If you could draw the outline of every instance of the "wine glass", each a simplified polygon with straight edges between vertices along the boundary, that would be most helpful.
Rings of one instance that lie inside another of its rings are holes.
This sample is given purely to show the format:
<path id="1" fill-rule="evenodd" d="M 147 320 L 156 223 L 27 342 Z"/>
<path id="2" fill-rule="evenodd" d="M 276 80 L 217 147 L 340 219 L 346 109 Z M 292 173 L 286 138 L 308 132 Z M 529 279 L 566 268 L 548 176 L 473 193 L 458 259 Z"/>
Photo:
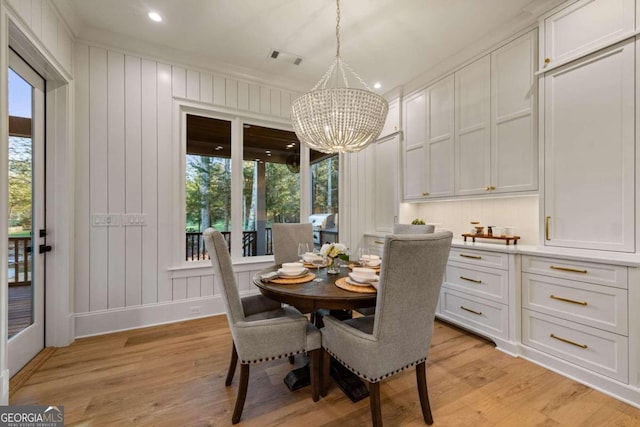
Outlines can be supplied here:
<path id="1" fill-rule="evenodd" d="M 327 258 L 318 251 L 314 251 L 314 255 L 312 259 L 312 264 L 317 267 L 316 268 L 316 276 L 318 276 L 320 267 L 322 267 L 325 263 L 326 259 Z M 319 282 L 323 280 L 317 277 L 314 281 Z"/>
<path id="2" fill-rule="evenodd" d="M 360 247 L 358 250 L 358 260 L 361 266 L 366 267 L 368 266 L 369 252 L 369 248 L 365 247 Z"/>
<path id="3" fill-rule="evenodd" d="M 297 252 L 300 258 L 300 259 L 304 259 L 305 254 L 308 252 L 309 252 L 309 247 L 308 243 L 306 243 L 302 242 L 298 244 L 298 252 Z"/>

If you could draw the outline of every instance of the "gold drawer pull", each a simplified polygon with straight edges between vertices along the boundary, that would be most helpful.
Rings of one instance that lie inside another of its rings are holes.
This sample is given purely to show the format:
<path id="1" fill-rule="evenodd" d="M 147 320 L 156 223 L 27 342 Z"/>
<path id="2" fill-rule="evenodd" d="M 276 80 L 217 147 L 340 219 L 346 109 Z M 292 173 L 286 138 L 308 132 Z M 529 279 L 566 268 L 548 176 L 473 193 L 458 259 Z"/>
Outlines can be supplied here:
<path id="1" fill-rule="evenodd" d="M 586 301 L 578 301 L 563 297 L 556 296 L 552 294 L 550 296 L 551 300 L 552 299 L 575 304 L 585 306 L 589 305 L 588 304 Z"/>
<path id="2" fill-rule="evenodd" d="M 550 227 L 550 223 L 551 217 L 549 216 L 548 215 L 545 219 L 545 238 L 547 241 L 550 240 L 550 230 L 549 232 Z"/>
<path id="3" fill-rule="evenodd" d="M 482 257 L 480 256 L 478 256 L 463 254 L 462 253 L 458 255 L 461 257 L 462 257 L 474 259 L 482 259 Z"/>
<path id="4" fill-rule="evenodd" d="M 588 273 L 586 269 L 577 269 L 565 267 L 563 267 L 551 265 L 550 268 L 551 269 L 559 270 L 561 271 L 579 273 L 584 274 Z"/>
<path id="5" fill-rule="evenodd" d="M 483 282 L 480 280 L 473 279 L 462 276 L 458 276 L 460 277 L 460 279 L 468 281 L 475 283 L 477 283 L 479 284 Z"/>
<path id="6" fill-rule="evenodd" d="M 463 306 L 460 306 L 460 308 L 464 310 L 472 313 L 478 315 L 482 315 L 482 312 L 480 312 L 467 308 Z"/>
<path id="7" fill-rule="evenodd" d="M 557 336 L 552 333 L 551 335 L 550 333 L 550 337 L 563 342 L 579 347 L 583 349 L 587 349 L 589 347 L 585 344 L 583 344 L 577 343 L 568 339 L 560 337 Z"/>
<path id="8" fill-rule="evenodd" d="M 379 240 L 375 240 L 374 243 L 379 244 L 384 244 L 384 241 Z"/>
<path id="9" fill-rule="evenodd" d="M 429 192 L 422 192 L 422 196 L 429 196 Z"/>

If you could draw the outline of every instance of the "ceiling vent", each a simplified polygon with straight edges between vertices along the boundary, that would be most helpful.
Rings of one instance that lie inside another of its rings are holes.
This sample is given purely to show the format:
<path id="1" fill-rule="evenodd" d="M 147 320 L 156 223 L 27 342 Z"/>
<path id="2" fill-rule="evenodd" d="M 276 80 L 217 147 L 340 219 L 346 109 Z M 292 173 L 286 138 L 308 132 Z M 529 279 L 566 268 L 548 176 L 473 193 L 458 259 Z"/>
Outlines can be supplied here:
<path id="1" fill-rule="evenodd" d="M 297 66 L 300 65 L 303 59 L 301 56 L 280 50 L 272 49 L 270 52 L 269 57 L 272 59 L 292 64 Z"/>

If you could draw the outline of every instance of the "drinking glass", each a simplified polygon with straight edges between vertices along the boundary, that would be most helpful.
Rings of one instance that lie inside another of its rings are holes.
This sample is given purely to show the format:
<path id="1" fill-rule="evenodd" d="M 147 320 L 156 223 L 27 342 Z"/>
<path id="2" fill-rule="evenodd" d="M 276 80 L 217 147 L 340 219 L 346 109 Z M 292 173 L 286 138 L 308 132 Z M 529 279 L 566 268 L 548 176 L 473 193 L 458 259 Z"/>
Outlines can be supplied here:
<path id="1" fill-rule="evenodd" d="M 318 276 L 320 267 L 324 265 L 326 260 L 325 256 L 324 256 L 318 251 L 314 251 L 314 256 L 312 260 L 312 264 L 317 267 L 315 268 L 317 269 L 316 276 Z M 319 282 L 323 280 L 317 277 L 314 281 Z"/>
<path id="2" fill-rule="evenodd" d="M 297 252 L 301 260 L 302 259 L 303 259 L 305 254 L 308 252 L 309 252 L 309 247 L 308 243 L 302 243 L 302 242 L 298 244 L 298 252 Z"/>
<path id="3" fill-rule="evenodd" d="M 364 267 L 368 266 L 369 248 L 365 247 L 360 247 L 358 250 L 358 261 L 360 265 Z"/>

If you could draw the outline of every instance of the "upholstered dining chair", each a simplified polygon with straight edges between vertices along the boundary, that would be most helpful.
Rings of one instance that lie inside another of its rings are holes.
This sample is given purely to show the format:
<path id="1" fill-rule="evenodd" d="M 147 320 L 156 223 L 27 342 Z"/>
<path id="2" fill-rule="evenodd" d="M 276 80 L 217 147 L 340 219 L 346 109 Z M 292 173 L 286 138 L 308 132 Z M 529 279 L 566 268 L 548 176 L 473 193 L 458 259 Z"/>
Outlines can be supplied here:
<path id="1" fill-rule="evenodd" d="M 274 223 L 272 226 L 272 233 L 273 251 L 275 264 L 279 265 L 286 262 L 294 262 L 299 260 L 298 247 L 298 243 L 308 243 L 309 250 L 313 250 L 313 236 L 312 225 L 309 223 Z"/>
<path id="2" fill-rule="evenodd" d="M 433 233 L 435 229 L 434 225 L 413 224 L 409 224 L 393 223 L 392 234 L 424 234 Z M 375 307 L 366 307 L 364 308 L 357 309 L 358 312 L 363 315 L 370 315 L 375 313 Z"/>
<path id="3" fill-rule="evenodd" d="M 228 321 L 233 339 L 232 361 L 239 359 L 241 368 L 239 386 L 232 421 L 233 425 L 239 422 L 245 402 L 249 378 L 249 368 L 251 364 L 287 357 L 304 352 L 309 353 L 311 360 L 311 377 L 312 397 L 315 402 L 319 399 L 319 387 L 321 335 L 317 328 L 310 323 L 306 317 L 293 307 L 285 306 L 253 313 L 245 312 L 238 290 L 230 256 L 224 239 L 221 233 L 210 228 L 203 232 L 206 247 L 210 257 L 215 277 L 219 278 Z M 227 375 L 226 385 L 230 385 L 233 375 Z"/>
<path id="4" fill-rule="evenodd" d="M 431 224 L 427 225 L 423 224 L 409 224 L 393 223 L 392 234 L 422 234 L 433 233 L 435 230 L 435 226 Z"/>
<path id="5" fill-rule="evenodd" d="M 428 397 L 425 367 L 433 330 L 434 317 L 453 235 L 449 230 L 436 233 L 424 234 L 390 235 L 386 237 L 383 252 L 381 274 L 378 289 L 375 314 L 341 321 L 329 316 L 325 317 L 322 330 L 322 345 L 325 350 L 323 365 L 324 376 L 322 395 L 326 395 L 329 383 L 328 373 L 330 356 L 369 384 L 370 408 L 374 427 L 382 425 L 380 401 L 380 384 L 382 380 L 415 365 L 419 396 L 424 420 L 428 425 L 433 423 Z"/>

